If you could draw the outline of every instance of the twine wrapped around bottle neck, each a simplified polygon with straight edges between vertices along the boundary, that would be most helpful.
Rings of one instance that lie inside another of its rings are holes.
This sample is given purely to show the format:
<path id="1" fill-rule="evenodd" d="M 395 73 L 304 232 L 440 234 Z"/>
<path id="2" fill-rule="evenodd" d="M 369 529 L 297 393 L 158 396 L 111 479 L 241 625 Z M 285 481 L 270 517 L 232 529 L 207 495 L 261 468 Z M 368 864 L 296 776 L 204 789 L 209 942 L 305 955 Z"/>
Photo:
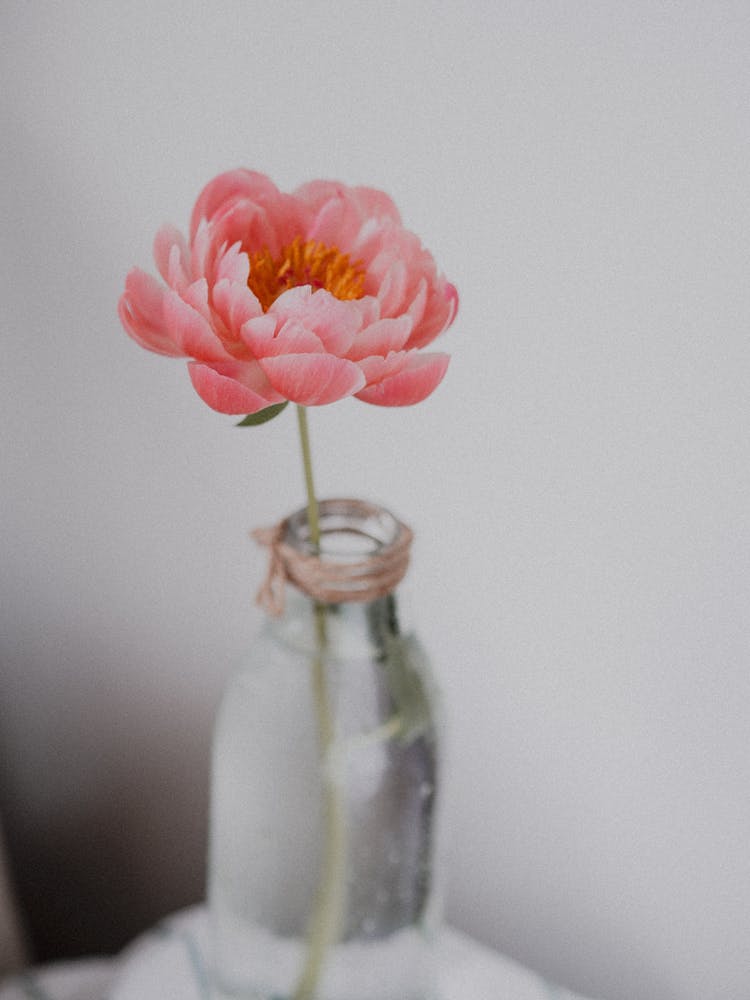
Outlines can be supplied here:
<path id="1" fill-rule="evenodd" d="M 408 568 L 413 531 L 381 507 L 358 500 L 323 500 L 320 504 L 321 534 L 321 553 L 316 553 L 308 538 L 300 537 L 300 528 L 307 525 L 305 512 L 301 511 L 270 528 L 257 529 L 251 533 L 255 540 L 269 549 L 269 564 L 267 573 L 255 600 L 270 615 L 279 617 L 284 611 L 286 583 L 290 583 L 319 603 L 368 602 L 383 596 L 395 588 L 403 578 Z M 356 536 L 369 542 L 372 552 L 352 554 L 326 551 L 326 540 L 333 536 Z M 382 538 L 383 517 L 388 518 L 387 537 Z M 369 527 L 377 523 L 381 529 L 378 534 Z"/>

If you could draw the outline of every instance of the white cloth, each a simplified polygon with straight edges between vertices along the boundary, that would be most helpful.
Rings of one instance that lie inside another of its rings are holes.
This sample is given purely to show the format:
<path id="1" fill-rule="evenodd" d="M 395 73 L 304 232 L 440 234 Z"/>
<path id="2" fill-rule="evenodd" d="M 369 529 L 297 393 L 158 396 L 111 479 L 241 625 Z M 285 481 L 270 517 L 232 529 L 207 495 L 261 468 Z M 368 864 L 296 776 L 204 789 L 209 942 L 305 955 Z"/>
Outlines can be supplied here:
<path id="1" fill-rule="evenodd" d="M 210 1000 L 206 961 L 207 943 L 207 923 L 205 907 L 195 907 L 175 915 L 139 938 L 117 959 L 84 961 L 31 970 L 0 985 L 0 1000 Z M 585 1000 L 570 992 L 555 986 L 534 973 L 458 932 L 447 928 L 442 934 L 439 952 L 439 1000 Z"/>

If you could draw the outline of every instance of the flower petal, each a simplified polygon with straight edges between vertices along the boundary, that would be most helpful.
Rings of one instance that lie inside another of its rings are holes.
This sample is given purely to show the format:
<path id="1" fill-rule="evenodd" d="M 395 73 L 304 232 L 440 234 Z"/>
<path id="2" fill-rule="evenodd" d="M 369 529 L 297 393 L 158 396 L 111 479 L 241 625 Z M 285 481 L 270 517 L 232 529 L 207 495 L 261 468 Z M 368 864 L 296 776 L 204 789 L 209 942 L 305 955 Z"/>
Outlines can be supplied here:
<path id="1" fill-rule="evenodd" d="M 324 405 L 353 394 L 365 385 L 365 377 L 357 365 L 352 362 L 334 357 L 329 354 L 297 354 L 260 359 L 259 363 L 275 389 L 285 398 L 302 405 Z"/>
<path id="2" fill-rule="evenodd" d="M 447 354 L 438 353 L 418 354 L 410 355 L 406 367 L 401 371 L 365 388 L 356 394 L 357 398 L 363 401 L 382 406 L 403 406 L 416 404 L 426 398 L 441 381 L 448 367 L 449 358 Z"/>
<path id="3" fill-rule="evenodd" d="M 228 360 L 231 356 L 224 347 L 221 340 L 205 318 L 173 291 L 169 289 L 164 296 L 164 317 L 166 325 L 176 345 L 180 347 L 182 354 L 203 361 L 217 361 Z"/>
<path id="4" fill-rule="evenodd" d="M 415 274 L 423 272 L 430 263 L 434 264 L 431 255 L 422 246 L 418 237 L 387 219 L 369 219 L 363 226 L 351 250 L 352 254 L 365 262 L 369 274 L 376 274 L 381 280 L 384 273 L 393 261 L 399 260 L 408 265 L 410 271 Z"/>
<path id="5" fill-rule="evenodd" d="M 204 276 L 197 280 L 190 285 L 180 294 L 180 298 L 194 309 L 210 323 L 211 321 L 211 312 L 208 300 L 208 284 Z"/>
<path id="6" fill-rule="evenodd" d="M 214 216 L 209 227 L 213 238 L 218 245 L 225 243 L 229 246 L 239 243 L 243 251 L 252 253 L 257 250 L 266 249 L 274 256 L 279 252 L 282 244 L 277 231 L 277 226 L 273 224 L 265 208 L 247 199 L 227 203 L 221 211 Z"/>
<path id="7" fill-rule="evenodd" d="M 190 248 L 190 273 L 196 278 L 204 276 L 213 284 L 215 279 L 213 273 L 214 264 L 221 242 L 212 228 L 207 222 L 203 220 L 191 241 Z"/>
<path id="8" fill-rule="evenodd" d="M 248 200 L 261 205 L 268 201 L 272 201 L 281 194 L 275 184 L 266 176 L 258 172 L 242 168 L 220 174 L 206 185 L 201 192 L 195 204 L 191 218 L 190 235 L 193 240 L 202 219 L 211 220 L 227 203 L 241 200 Z"/>
<path id="9" fill-rule="evenodd" d="M 413 296 L 409 305 L 407 311 L 412 320 L 413 328 L 416 328 L 421 322 L 423 318 L 426 306 L 428 294 L 428 285 L 426 277 L 422 276 L 417 283 L 416 290 L 411 290 L 409 294 Z"/>
<path id="10" fill-rule="evenodd" d="M 292 288 L 283 293 L 270 307 L 269 312 L 283 322 L 291 320 L 295 320 L 309 329 L 319 338 L 325 350 L 338 356 L 346 355 L 362 325 L 362 313 L 353 300 L 342 301 L 323 288 L 312 292 L 311 286 L 305 285 Z"/>
<path id="11" fill-rule="evenodd" d="M 242 339 L 256 358 L 277 357 L 281 355 L 298 354 L 318 354 L 325 353 L 323 345 L 318 337 L 301 323 L 292 320 L 277 329 L 277 320 L 270 313 L 244 324 L 241 333 Z"/>
<path id="12" fill-rule="evenodd" d="M 362 210 L 356 199 L 348 192 L 340 192 L 324 202 L 318 210 L 307 231 L 308 238 L 320 241 L 348 253 L 361 230 L 363 223 Z"/>
<path id="13" fill-rule="evenodd" d="M 327 200 L 317 212 L 306 234 L 309 239 L 317 240 L 331 246 L 335 246 L 342 250 L 342 244 L 348 245 L 348 241 L 345 236 L 347 209 L 351 207 L 346 203 L 345 199 L 338 195 Z M 358 224 L 358 217 L 351 221 L 349 228 L 352 236 L 356 235 Z"/>
<path id="14" fill-rule="evenodd" d="M 351 360 L 359 361 L 372 355 L 384 357 L 391 352 L 401 350 L 408 340 L 412 327 L 411 317 L 407 316 L 403 316 L 396 318 L 386 318 L 373 323 L 358 333 L 353 342 L 346 356 Z"/>
<path id="15" fill-rule="evenodd" d="M 134 311 L 147 323 L 156 326 L 163 326 L 163 302 L 166 289 L 153 277 L 139 268 L 133 268 L 126 277 L 125 288 L 125 294 Z"/>
<path id="16" fill-rule="evenodd" d="M 219 412 L 230 414 L 248 414 L 257 412 L 274 403 L 282 402 L 283 398 L 272 388 L 256 361 L 244 362 L 231 361 L 214 363 L 210 365 L 198 362 L 190 362 L 188 366 L 189 374 L 195 390 L 210 407 Z"/>
<path id="17" fill-rule="evenodd" d="M 239 284 L 247 284 L 250 266 L 248 256 L 242 249 L 240 242 L 236 242 L 227 249 L 220 253 L 216 268 L 216 282 L 226 279 Z"/>
<path id="18" fill-rule="evenodd" d="M 412 355 L 409 351 L 393 351 L 384 357 L 372 356 L 361 359 L 358 363 L 365 376 L 368 386 L 382 382 L 385 378 L 395 375 L 406 368 Z"/>
<path id="19" fill-rule="evenodd" d="M 190 254 L 184 238 L 180 232 L 174 226 L 164 225 L 159 229 L 154 240 L 153 252 L 156 265 L 162 277 L 169 286 L 181 291 L 190 281 Z"/>
<path id="20" fill-rule="evenodd" d="M 389 219 L 398 225 L 401 225 L 401 216 L 393 200 L 385 192 L 367 187 L 359 186 L 354 188 L 353 192 L 364 218 Z"/>
<path id="21" fill-rule="evenodd" d="M 224 278 L 213 287 L 213 306 L 222 321 L 235 338 L 239 340 L 241 327 L 251 319 L 262 316 L 262 309 L 257 299 L 246 284 L 232 281 Z"/>
<path id="22" fill-rule="evenodd" d="M 362 319 L 362 328 L 363 330 L 377 321 L 381 318 L 380 304 L 378 299 L 374 296 L 370 295 L 366 295 L 361 298 L 352 301 L 359 312 Z"/>
<path id="23" fill-rule="evenodd" d="M 118 303 L 118 312 L 120 319 L 128 334 L 141 346 L 156 353 L 171 356 L 184 356 L 184 352 L 173 339 L 164 318 L 164 302 L 166 289 L 151 276 L 138 268 L 133 268 L 126 277 L 125 290 Z"/>
<path id="24" fill-rule="evenodd" d="M 381 311 L 384 316 L 394 316 L 403 311 L 403 305 L 409 276 L 406 264 L 402 259 L 392 260 L 383 274 L 381 282 L 376 294 L 381 304 Z"/>
<path id="25" fill-rule="evenodd" d="M 430 291 L 421 323 L 416 324 L 407 344 L 408 348 L 420 348 L 428 345 L 453 322 L 458 308 L 458 293 L 453 285 L 442 280 L 438 287 L 433 287 Z"/>
<path id="26" fill-rule="evenodd" d="M 346 196 L 347 189 L 345 185 L 337 181 L 325 180 L 313 180 L 298 187 L 293 193 L 294 197 L 311 208 L 316 214 L 324 204 L 330 200 L 338 199 Z"/>
<path id="27" fill-rule="evenodd" d="M 368 218 L 381 219 L 388 219 L 400 226 L 401 220 L 398 210 L 390 197 L 382 191 L 363 186 L 350 188 L 339 182 L 327 180 L 314 180 L 299 187 L 294 191 L 294 196 L 309 206 L 317 214 L 326 202 L 333 200 L 344 200 L 350 203 L 363 223 Z"/>

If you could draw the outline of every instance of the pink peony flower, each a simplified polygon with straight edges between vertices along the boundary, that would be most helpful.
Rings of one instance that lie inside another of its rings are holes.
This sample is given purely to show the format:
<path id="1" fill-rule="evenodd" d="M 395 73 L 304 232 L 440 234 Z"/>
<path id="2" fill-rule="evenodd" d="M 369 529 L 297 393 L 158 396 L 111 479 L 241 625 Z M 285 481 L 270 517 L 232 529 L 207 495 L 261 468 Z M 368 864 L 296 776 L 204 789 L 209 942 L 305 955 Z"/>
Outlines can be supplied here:
<path id="1" fill-rule="evenodd" d="M 446 371 L 449 355 L 422 351 L 453 321 L 457 306 L 457 290 L 437 272 L 434 260 L 415 235 L 404 229 L 392 199 L 378 190 L 326 181 L 312 181 L 290 195 L 283 193 L 264 175 L 241 168 L 218 176 L 203 189 L 193 210 L 189 242 L 175 229 L 166 225 L 157 234 L 154 246 L 155 262 L 166 286 L 136 267 L 128 275 L 118 311 L 126 331 L 143 347 L 161 354 L 188 357 L 192 384 L 205 403 L 223 414 L 250 414 L 287 400 L 306 406 L 326 404 L 350 395 L 376 405 L 399 406 L 420 402 L 435 389 Z"/>

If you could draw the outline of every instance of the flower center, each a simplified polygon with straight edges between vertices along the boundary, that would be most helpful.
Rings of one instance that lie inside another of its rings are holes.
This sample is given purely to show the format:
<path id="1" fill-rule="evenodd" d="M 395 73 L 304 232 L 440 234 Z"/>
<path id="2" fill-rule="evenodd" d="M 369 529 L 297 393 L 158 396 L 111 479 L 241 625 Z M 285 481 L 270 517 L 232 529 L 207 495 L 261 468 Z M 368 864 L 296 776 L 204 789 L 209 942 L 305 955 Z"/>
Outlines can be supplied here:
<path id="1" fill-rule="evenodd" d="M 348 255 L 337 248 L 314 240 L 307 240 L 297 237 L 274 258 L 266 248 L 249 254 L 250 266 L 248 286 L 255 295 L 265 312 L 284 291 L 296 286 L 311 285 L 313 292 L 323 288 L 342 301 L 362 298 L 366 273 L 361 261 L 351 263 Z"/>

